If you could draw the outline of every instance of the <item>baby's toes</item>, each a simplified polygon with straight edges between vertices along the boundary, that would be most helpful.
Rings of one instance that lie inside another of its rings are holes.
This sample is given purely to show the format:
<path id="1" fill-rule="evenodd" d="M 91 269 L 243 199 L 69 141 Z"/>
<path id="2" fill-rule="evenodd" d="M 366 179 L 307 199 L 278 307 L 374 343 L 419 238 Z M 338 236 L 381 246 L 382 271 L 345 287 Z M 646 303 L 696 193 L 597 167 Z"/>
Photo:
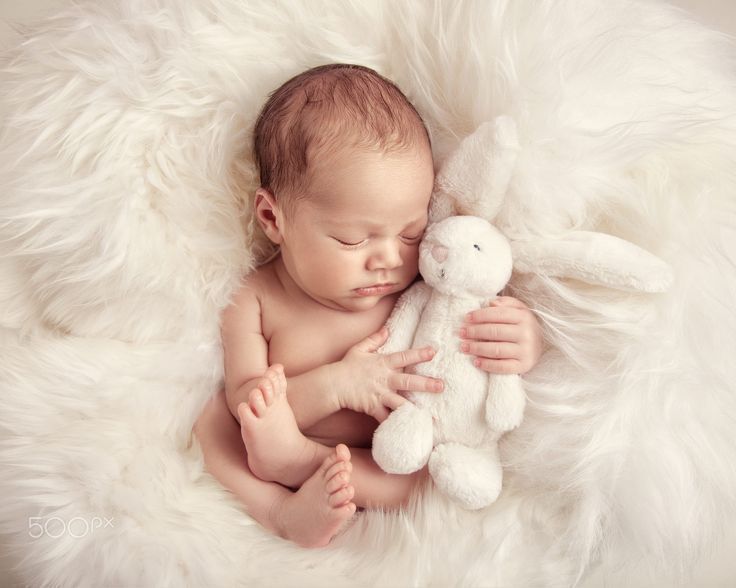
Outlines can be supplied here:
<path id="1" fill-rule="evenodd" d="M 259 383 L 259 388 L 262 394 L 263 399 L 266 406 L 270 406 L 273 402 L 274 396 L 274 391 L 272 385 L 266 380 L 262 379 Z"/>
<path id="2" fill-rule="evenodd" d="M 351 500 L 354 496 L 354 488 L 351 484 L 340 489 L 335 492 L 330 494 L 328 498 L 328 503 L 330 507 L 334 508 L 339 507 L 345 504 Z"/>
<path id="3" fill-rule="evenodd" d="M 277 379 L 278 385 L 277 389 L 281 392 L 285 393 L 287 386 L 287 381 L 284 370 L 282 366 L 278 366 L 280 369 L 277 370 Z"/>
<path id="4" fill-rule="evenodd" d="M 327 476 L 327 472 L 337 463 L 339 463 L 335 454 L 333 452 L 325 458 L 316 473 L 322 476 L 324 480 L 330 479 Z"/>
<path id="5" fill-rule="evenodd" d="M 250 392 L 249 397 L 249 404 L 250 408 L 255 415 L 255 416 L 260 417 L 264 415 L 266 410 L 266 406 L 262 390 L 260 389 L 255 389 Z"/>
<path id="6" fill-rule="evenodd" d="M 329 480 L 341 473 L 345 473 L 348 477 L 352 471 L 352 465 L 350 462 L 338 461 L 328 467 L 324 475 L 325 480 Z"/>
<path id="7" fill-rule="evenodd" d="M 256 418 L 251 408 L 247 402 L 241 402 L 237 408 L 238 415 L 241 423 L 242 424 Z"/>
<path id="8" fill-rule="evenodd" d="M 350 481 L 350 476 L 347 472 L 343 471 L 337 473 L 329 478 L 325 486 L 326 491 L 330 494 L 332 494 L 348 485 Z"/>
<path id="9" fill-rule="evenodd" d="M 268 395 L 271 399 L 274 394 L 274 389 L 273 384 L 269 376 L 268 372 L 258 381 L 258 387 L 264 395 Z"/>
<path id="10" fill-rule="evenodd" d="M 346 445 L 342 444 L 338 444 L 335 449 L 335 453 L 339 461 L 349 462 L 351 458 L 350 450 Z"/>
<path id="11" fill-rule="evenodd" d="M 284 389 L 279 375 L 277 371 L 271 368 L 270 368 L 266 374 L 266 376 L 273 392 L 274 396 L 277 396 L 283 393 Z"/>

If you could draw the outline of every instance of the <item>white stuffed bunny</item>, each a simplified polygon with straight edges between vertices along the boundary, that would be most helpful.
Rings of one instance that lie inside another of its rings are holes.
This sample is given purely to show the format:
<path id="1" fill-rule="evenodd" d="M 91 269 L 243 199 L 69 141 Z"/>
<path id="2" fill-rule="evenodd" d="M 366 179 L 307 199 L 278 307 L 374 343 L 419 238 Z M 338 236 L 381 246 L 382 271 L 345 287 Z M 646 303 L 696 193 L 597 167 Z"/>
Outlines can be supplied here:
<path id="1" fill-rule="evenodd" d="M 667 263 L 627 241 L 601 233 L 574 231 L 552 238 L 537 238 L 511 243 L 489 223 L 502 206 L 519 150 L 515 124 L 509 117 L 498 117 L 465 139 L 439 172 L 429 218 L 436 222 L 430 225 L 420 247 L 419 269 L 425 281 L 415 284 L 400 299 L 388 323 L 391 336 L 381 351 L 385 353 L 429 345 L 437 351 L 432 361 L 416 365 L 416 373 L 445 380 L 445 390 L 440 394 L 408 392 L 409 401 L 397 409 L 375 430 L 372 454 L 377 464 L 389 473 L 407 474 L 418 470 L 428 463 L 430 475 L 440 489 L 468 509 L 481 509 L 496 500 L 502 488 L 502 469 L 496 443 L 503 433 L 520 425 L 526 400 L 520 376 L 490 375 L 472 365 L 472 357 L 460 351 L 459 330 L 468 312 L 479 308 L 502 289 L 511 275 L 512 263 L 518 272 L 532 272 L 552 277 L 571 278 L 607 287 L 648 292 L 666 291 L 673 279 Z M 457 213 L 479 216 L 448 216 Z"/>
<path id="2" fill-rule="evenodd" d="M 496 442 L 503 433 L 518 426 L 522 419 L 525 402 L 525 396 L 519 375 L 490 375 L 473 366 L 473 357 L 461 352 L 458 332 L 467 313 L 480 308 L 503 288 L 511 275 L 512 263 L 510 246 L 505 237 L 483 218 L 469 216 L 455 216 L 431 225 L 420 246 L 419 268 L 424 280 L 413 289 L 412 297 L 404 297 L 392 316 L 389 326 L 391 332 L 414 334 L 413 341 L 392 340 L 391 345 L 400 348 L 431 346 L 437 351 L 432 361 L 416 365 L 415 373 L 443 379 L 446 386 L 442 394 L 408 394 L 411 401 L 399 407 L 376 431 L 373 443 L 373 456 L 379 466 L 389 473 L 412 473 L 429 462 L 429 471 L 438 487 L 469 509 L 481 508 L 493 502 L 501 490 L 502 472 Z"/>

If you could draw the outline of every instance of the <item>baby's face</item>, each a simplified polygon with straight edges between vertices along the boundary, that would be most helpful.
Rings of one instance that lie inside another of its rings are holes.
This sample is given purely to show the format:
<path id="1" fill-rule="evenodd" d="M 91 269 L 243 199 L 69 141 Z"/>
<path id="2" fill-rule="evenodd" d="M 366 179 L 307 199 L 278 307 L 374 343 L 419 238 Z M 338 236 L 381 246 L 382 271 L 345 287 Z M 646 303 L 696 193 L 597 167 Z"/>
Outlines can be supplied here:
<path id="1" fill-rule="evenodd" d="M 286 269 L 303 291 L 325 306 L 346 311 L 363 311 L 374 307 L 382 297 L 404 290 L 417 276 L 418 246 L 428 219 L 427 212 L 434 179 L 431 153 L 428 146 L 401 153 L 386 154 L 353 149 L 335 153 L 312 171 L 306 198 L 296 202 L 295 211 L 283 225 L 281 252 Z"/>

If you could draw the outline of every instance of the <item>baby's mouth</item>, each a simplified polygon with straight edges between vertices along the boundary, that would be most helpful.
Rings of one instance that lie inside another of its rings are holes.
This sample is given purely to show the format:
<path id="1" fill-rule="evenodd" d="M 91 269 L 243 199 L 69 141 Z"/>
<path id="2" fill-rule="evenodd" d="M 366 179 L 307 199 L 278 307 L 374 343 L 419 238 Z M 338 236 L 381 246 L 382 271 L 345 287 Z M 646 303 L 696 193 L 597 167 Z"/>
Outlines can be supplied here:
<path id="1" fill-rule="evenodd" d="M 354 291 L 360 296 L 370 296 L 384 294 L 389 292 L 395 288 L 396 284 L 394 283 L 383 283 L 379 284 L 376 284 L 369 286 L 357 288 Z"/>

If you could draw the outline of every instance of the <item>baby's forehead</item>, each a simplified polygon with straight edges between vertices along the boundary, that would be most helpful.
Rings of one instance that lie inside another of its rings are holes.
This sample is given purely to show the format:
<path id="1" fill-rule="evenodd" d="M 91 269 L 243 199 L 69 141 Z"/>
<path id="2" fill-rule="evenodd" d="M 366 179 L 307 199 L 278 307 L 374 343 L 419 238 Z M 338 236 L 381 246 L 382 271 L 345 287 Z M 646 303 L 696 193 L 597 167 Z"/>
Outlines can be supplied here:
<path id="1" fill-rule="evenodd" d="M 396 153 L 387 153 L 374 150 L 349 149 L 334 154 L 311 178 L 305 189 L 304 204 L 309 207 L 310 217 L 333 228 L 341 226 L 360 229 L 368 233 L 402 230 L 409 226 L 426 224 L 429 199 L 433 184 L 431 153 L 421 154 L 406 150 Z"/>

